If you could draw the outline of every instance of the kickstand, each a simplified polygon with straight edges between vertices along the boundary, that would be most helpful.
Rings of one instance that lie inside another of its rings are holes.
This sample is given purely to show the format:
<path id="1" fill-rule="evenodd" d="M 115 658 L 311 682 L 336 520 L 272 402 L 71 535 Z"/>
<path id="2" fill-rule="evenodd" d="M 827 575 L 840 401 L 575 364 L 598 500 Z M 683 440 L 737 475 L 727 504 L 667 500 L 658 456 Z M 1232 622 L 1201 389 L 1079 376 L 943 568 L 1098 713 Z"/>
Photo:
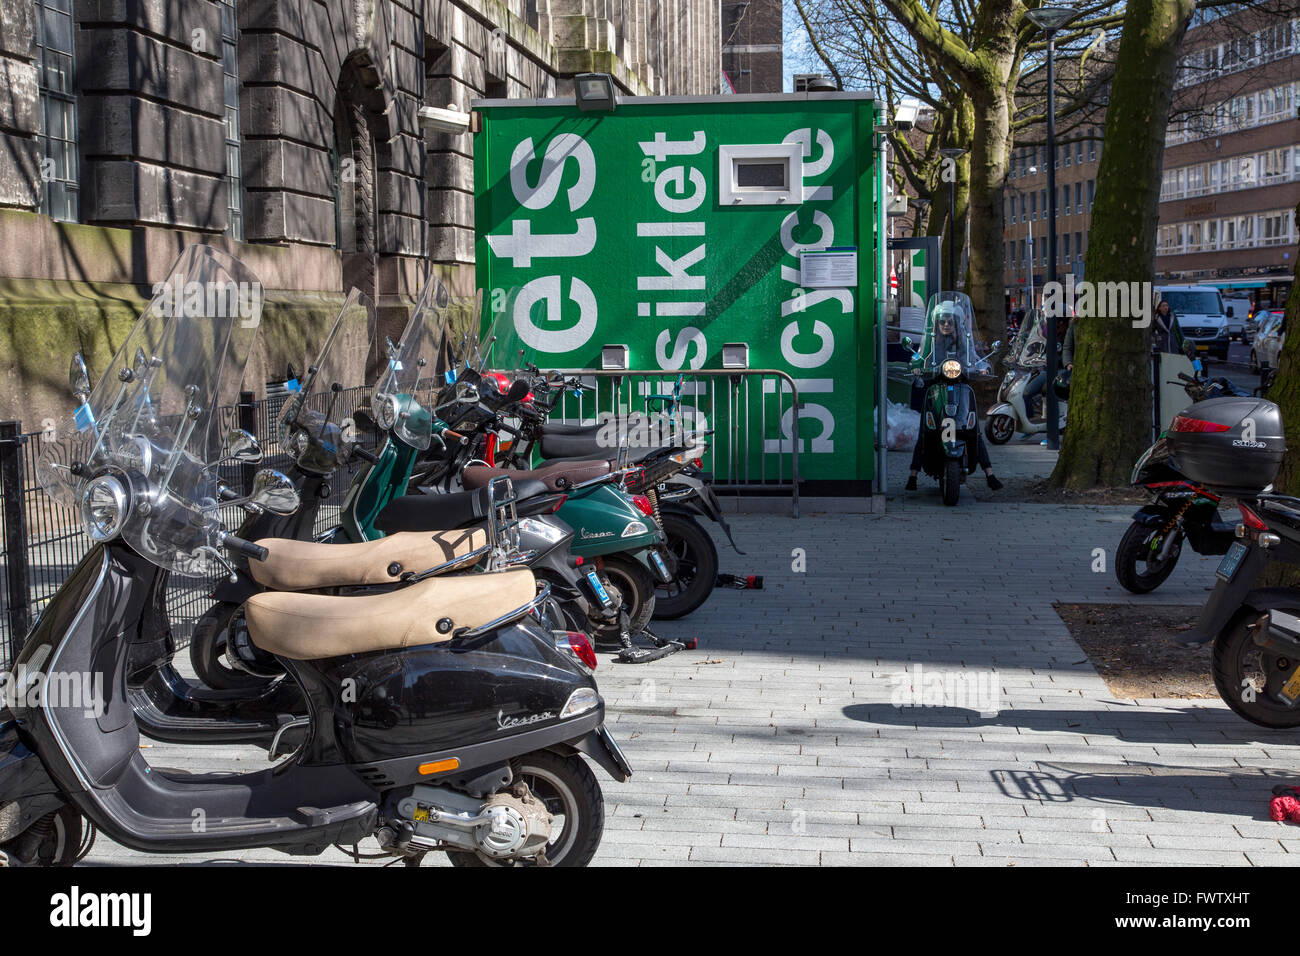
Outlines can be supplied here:
<path id="1" fill-rule="evenodd" d="M 638 632 L 655 646 L 649 648 L 637 646 L 633 642 L 628 619 L 624 612 L 620 612 L 621 633 L 620 640 L 622 647 L 615 660 L 624 663 L 643 663 L 660 659 L 682 650 L 697 648 L 697 639 L 692 637 L 678 640 L 663 638 L 655 634 L 647 627 Z"/>

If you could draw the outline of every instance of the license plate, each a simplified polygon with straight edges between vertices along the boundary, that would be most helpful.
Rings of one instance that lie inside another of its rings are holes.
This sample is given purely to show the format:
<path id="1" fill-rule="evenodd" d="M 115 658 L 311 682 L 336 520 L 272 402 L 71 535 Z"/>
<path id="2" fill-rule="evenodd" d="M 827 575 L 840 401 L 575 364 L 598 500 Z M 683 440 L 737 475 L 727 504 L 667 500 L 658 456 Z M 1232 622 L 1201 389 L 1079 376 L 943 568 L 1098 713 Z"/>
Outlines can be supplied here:
<path id="1" fill-rule="evenodd" d="M 1300 695 L 1300 667 L 1297 667 L 1281 689 L 1281 696 L 1289 702 L 1294 702 Z"/>
<path id="2" fill-rule="evenodd" d="M 587 571 L 587 579 L 602 605 L 606 607 L 611 605 L 612 601 L 599 578 L 598 573 L 594 570 Z"/>
<path id="3" fill-rule="evenodd" d="M 1196 351 L 1203 351 L 1208 352 L 1209 347 L 1208 344 L 1196 344 Z"/>
<path id="4" fill-rule="evenodd" d="M 662 580 L 669 583 L 672 579 L 662 558 L 657 551 L 650 551 L 650 558 Z"/>
<path id="5" fill-rule="evenodd" d="M 1240 542 L 1233 542 L 1228 551 L 1220 562 L 1216 572 L 1219 577 L 1226 581 L 1231 581 L 1248 550 L 1246 546 Z"/>
<path id="6" fill-rule="evenodd" d="M 422 807 L 417 807 L 413 813 L 414 820 L 418 822 L 430 822 L 430 813 L 429 809 Z"/>

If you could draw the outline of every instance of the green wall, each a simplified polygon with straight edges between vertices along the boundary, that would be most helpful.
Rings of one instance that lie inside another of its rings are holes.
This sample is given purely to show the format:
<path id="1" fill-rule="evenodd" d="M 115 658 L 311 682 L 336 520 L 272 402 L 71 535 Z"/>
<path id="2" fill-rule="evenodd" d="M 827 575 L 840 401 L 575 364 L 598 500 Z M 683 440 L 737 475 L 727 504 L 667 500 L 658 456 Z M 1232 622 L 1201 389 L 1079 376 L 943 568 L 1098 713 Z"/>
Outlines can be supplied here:
<path id="1" fill-rule="evenodd" d="M 475 141 L 477 277 L 484 296 L 484 325 L 505 310 L 495 334 L 510 341 L 498 354 L 522 347 L 540 367 L 599 368 L 602 344 L 628 344 L 632 369 L 720 369 L 722 344 L 742 341 L 750 345 L 750 367 L 783 370 L 797 380 L 802 403 L 800 477 L 826 483 L 863 482 L 873 476 L 877 202 L 880 183 L 872 145 L 876 113 L 872 100 L 846 97 L 725 98 L 626 100 L 612 113 L 579 112 L 573 105 L 488 105 L 480 108 L 484 121 Z M 803 200 L 792 204 L 724 205 L 719 192 L 719 146 L 803 142 Z M 798 249 L 857 246 L 859 274 L 854 288 L 801 290 Z M 762 456 L 776 457 L 757 442 L 737 451 L 755 465 Z M 719 411 L 711 424 L 724 442 L 728 424 Z M 769 405 L 766 439 L 781 436 Z"/>

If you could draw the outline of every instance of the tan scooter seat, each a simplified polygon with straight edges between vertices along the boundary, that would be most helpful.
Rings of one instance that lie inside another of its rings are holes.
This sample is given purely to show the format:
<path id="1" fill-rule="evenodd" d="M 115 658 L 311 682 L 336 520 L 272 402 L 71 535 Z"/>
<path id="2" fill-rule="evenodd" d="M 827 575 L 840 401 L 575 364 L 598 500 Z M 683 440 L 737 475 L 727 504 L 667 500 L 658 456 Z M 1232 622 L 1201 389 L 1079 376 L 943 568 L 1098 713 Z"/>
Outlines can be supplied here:
<path id="1" fill-rule="evenodd" d="M 298 660 L 315 660 L 347 655 L 435 644 L 451 640 L 456 629 L 481 626 L 531 601 L 537 595 L 533 572 L 522 569 L 505 572 L 436 577 L 397 590 L 361 595 L 343 596 L 275 591 L 254 595 L 245 604 L 245 618 L 250 638 L 258 648 L 281 657 Z"/>
<path id="2" fill-rule="evenodd" d="M 249 560 L 250 572 L 255 581 L 268 589 L 280 591 L 298 591 L 332 587 L 394 583 L 406 572 L 421 572 L 470 553 L 488 543 L 487 533 L 482 528 L 450 531 L 397 533 L 376 540 L 350 544 L 328 544 L 279 538 L 261 539 L 256 542 L 269 551 L 266 560 Z"/>

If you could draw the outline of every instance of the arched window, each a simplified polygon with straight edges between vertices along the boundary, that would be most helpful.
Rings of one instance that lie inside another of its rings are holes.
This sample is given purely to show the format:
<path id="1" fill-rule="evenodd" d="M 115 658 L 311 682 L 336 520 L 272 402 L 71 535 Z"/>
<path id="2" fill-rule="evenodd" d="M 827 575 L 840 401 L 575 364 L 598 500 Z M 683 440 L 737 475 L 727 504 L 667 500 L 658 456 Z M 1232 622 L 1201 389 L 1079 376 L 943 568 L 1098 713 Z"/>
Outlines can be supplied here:
<path id="1" fill-rule="evenodd" d="M 38 138 L 41 149 L 41 173 L 42 177 L 41 210 L 56 220 L 76 222 L 79 217 L 76 102 L 75 97 L 75 26 L 72 14 L 72 0 L 36 0 L 36 62 L 39 93 L 39 123 Z"/>
<path id="2" fill-rule="evenodd" d="M 244 236 L 242 168 L 242 152 L 240 126 L 240 85 L 238 59 L 238 22 L 236 0 L 218 0 L 221 12 L 222 46 L 222 61 L 224 77 L 225 131 L 226 141 L 226 174 L 228 189 L 228 221 L 227 234 L 241 242 Z"/>
<path id="3" fill-rule="evenodd" d="M 375 186 L 377 148 L 363 89 L 356 64 L 347 64 L 336 97 L 334 113 L 335 145 L 333 152 L 336 223 L 336 246 L 345 253 L 374 254 L 376 243 L 376 219 Z"/>

